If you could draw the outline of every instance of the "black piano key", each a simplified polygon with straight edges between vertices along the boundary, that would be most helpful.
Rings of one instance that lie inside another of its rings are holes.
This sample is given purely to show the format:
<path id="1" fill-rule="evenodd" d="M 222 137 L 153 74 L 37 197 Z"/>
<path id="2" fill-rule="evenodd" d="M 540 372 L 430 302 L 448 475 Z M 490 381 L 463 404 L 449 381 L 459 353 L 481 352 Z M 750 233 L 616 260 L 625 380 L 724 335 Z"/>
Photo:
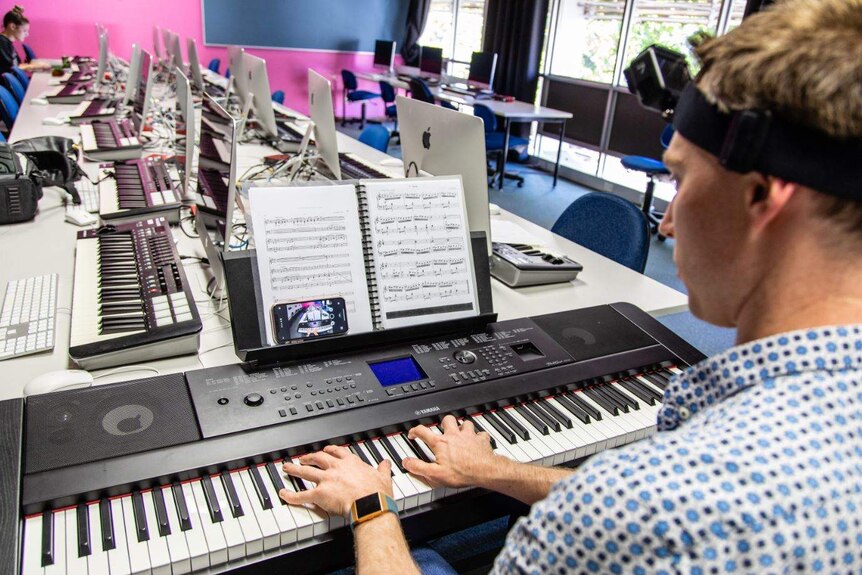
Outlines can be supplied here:
<path id="1" fill-rule="evenodd" d="M 472 417 L 470 415 L 466 415 L 464 419 L 468 420 L 472 422 L 477 432 L 485 432 L 485 430 L 478 421 L 477 421 Z M 497 445 L 494 437 L 489 434 L 490 442 L 492 449 L 496 449 Z"/>
<path id="2" fill-rule="evenodd" d="M 206 503 L 213 523 L 222 522 L 224 518 L 209 475 L 204 475 L 201 479 L 201 483 L 203 487 Z"/>
<path id="3" fill-rule="evenodd" d="M 595 393 L 604 397 L 606 401 L 615 406 L 617 410 L 625 413 L 629 412 L 630 408 L 626 402 L 618 398 L 610 392 L 610 386 L 604 383 L 603 383 L 591 388 Z"/>
<path id="4" fill-rule="evenodd" d="M 221 479 L 227 495 L 231 509 L 232 514 L 234 518 L 244 516 L 244 511 L 242 507 L 235 487 L 229 472 L 223 471 L 221 475 Z"/>
<path id="5" fill-rule="evenodd" d="M 89 513 L 86 504 L 79 504 L 76 509 L 78 548 L 78 556 L 83 557 L 91 555 L 91 548 L 89 528 Z"/>
<path id="6" fill-rule="evenodd" d="M 581 392 L 583 393 L 609 413 L 614 416 L 619 415 L 619 409 L 614 403 L 610 401 L 602 394 L 597 391 L 595 387 L 590 388 L 586 388 Z"/>
<path id="7" fill-rule="evenodd" d="M 640 409 L 639 403 L 633 398 L 626 393 L 618 387 L 614 385 L 607 385 L 604 389 L 609 393 L 613 394 L 619 399 L 625 402 L 631 409 L 638 410 Z"/>
<path id="8" fill-rule="evenodd" d="M 54 513 L 50 510 L 45 510 L 42 515 L 42 536 L 41 563 L 43 567 L 54 564 L 55 555 L 54 538 Z"/>
<path id="9" fill-rule="evenodd" d="M 491 412 L 487 412 L 482 415 L 485 420 L 494 427 L 494 429 L 504 437 L 509 444 L 517 444 L 517 438 L 514 432 L 510 429 L 499 419 L 495 413 Z"/>
<path id="10" fill-rule="evenodd" d="M 566 395 L 560 395 L 555 397 L 556 401 L 584 424 L 590 424 L 591 420 L 591 416 L 579 406 L 570 400 L 570 398 Z"/>
<path id="11" fill-rule="evenodd" d="M 581 391 L 577 392 L 571 392 L 564 395 L 568 399 L 577 406 L 583 410 L 591 417 L 595 420 L 598 421 L 602 419 L 602 415 L 600 411 L 584 400 L 580 396 Z"/>
<path id="12" fill-rule="evenodd" d="M 417 443 L 414 439 L 409 438 L 406 433 L 402 433 L 401 436 L 405 441 L 408 446 L 415 457 L 427 463 L 431 463 L 431 459 L 427 457 L 425 453 Z"/>
<path id="13" fill-rule="evenodd" d="M 528 402 L 524 406 L 533 413 L 537 417 L 545 423 L 548 427 L 556 432 L 560 432 L 562 428 L 560 422 L 555 419 L 543 410 L 538 402 Z"/>
<path id="14" fill-rule="evenodd" d="M 171 489 L 174 499 L 175 505 L 179 518 L 181 531 L 187 531 L 193 528 L 189 512 L 181 484 L 175 483 L 171 485 Z"/>
<path id="15" fill-rule="evenodd" d="M 536 405 L 540 405 L 542 409 L 552 417 L 560 424 L 568 429 L 573 428 L 573 423 L 571 419 L 549 402 L 545 400 L 546 401 L 537 402 Z"/>
<path id="16" fill-rule="evenodd" d="M 114 550 L 116 546 L 114 531 L 111 502 L 107 499 L 103 499 L 99 501 L 100 523 L 102 538 L 102 547 L 103 551 Z"/>
<path id="17" fill-rule="evenodd" d="M 251 465 L 249 470 L 255 490 L 262 506 L 265 510 L 274 508 L 262 478 L 256 465 Z"/>
<path id="18" fill-rule="evenodd" d="M 515 411 L 520 415 L 542 435 L 548 435 L 550 432 L 548 425 L 541 420 L 531 411 L 524 406 L 519 404 L 514 406 Z"/>
<path id="19" fill-rule="evenodd" d="M 374 460 L 376 465 L 379 465 L 384 459 L 375 445 L 372 440 L 368 440 L 363 443 L 369 453 Z"/>
<path id="20" fill-rule="evenodd" d="M 619 382 L 626 390 L 640 399 L 649 405 L 653 407 L 656 403 L 655 395 L 641 385 L 638 385 L 633 379 L 621 379 Z"/>
<path id="21" fill-rule="evenodd" d="M 374 466 L 366 455 L 364 451 L 355 444 L 348 445 L 349 450 L 360 458 L 366 464 Z"/>
<path id="22" fill-rule="evenodd" d="M 510 415 L 506 409 L 499 409 L 495 414 L 523 440 L 526 441 L 530 439 L 529 431 Z"/>
<path id="23" fill-rule="evenodd" d="M 136 529 L 137 538 L 139 542 L 144 542 L 149 540 L 149 532 L 144 507 L 142 495 L 140 491 L 134 491 L 132 495 L 133 512 Z"/>
<path id="24" fill-rule="evenodd" d="M 164 537 L 171 534 L 171 530 L 163 493 L 161 487 L 154 487 L 151 492 L 154 505 L 157 522 L 158 531 L 160 536 Z"/>
<path id="25" fill-rule="evenodd" d="M 273 461 L 266 464 L 267 474 L 277 494 L 278 493 L 285 488 L 282 477 Z M 288 505 L 280 496 L 279 499 L 282 505 Z"/>
<path id="26" fill-rule="evenodd" d="M 402 460 L 400 456 L 395 448 L 392 444 L 388 437 L 384 435 L 379 438 L 380 441 L 386 451 L 389 455 L 393 463 L 394 463 L 401 473 L 407 473 L 402 464 Z"/>
<path id="27" fill-rule="evenodd" d="M 287 476 L 291 482 L 296 492 L 307 491 L 307 486 L 300 478 L 290 475 Z"/>
<path id="28" fill-rule="evenodd" d="M 655 373 L 645 373 L 641 375 L 651 383 L 655 385 L 663 391 L 665 390 L 668 382 L 667 378 L 660 376 Z"/>

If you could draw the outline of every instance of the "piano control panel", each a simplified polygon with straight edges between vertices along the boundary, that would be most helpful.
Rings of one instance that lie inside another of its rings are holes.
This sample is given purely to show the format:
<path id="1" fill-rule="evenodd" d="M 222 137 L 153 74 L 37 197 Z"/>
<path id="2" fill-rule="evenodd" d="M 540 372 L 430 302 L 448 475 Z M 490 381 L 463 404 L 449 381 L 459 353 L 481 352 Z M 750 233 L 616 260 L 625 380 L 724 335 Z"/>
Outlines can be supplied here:
<path id="1" fill-rule="evenodd" d="M 186 376 L 203 437 L 211 437 L 397 400 L 406 396 L 430 395 L 448 389 L 549 368 L 573 362 L 573 358 L 530 319 L 522 319 L 488 326 L 487 330 L 462 337 L 432 340 L 380 349 L 365 353 L 325 357 L 318 361 L 290 363 L 251 371 L 238 365 L 188 372 Z M 429 396 L 429 408 L 434 402 Z"/>

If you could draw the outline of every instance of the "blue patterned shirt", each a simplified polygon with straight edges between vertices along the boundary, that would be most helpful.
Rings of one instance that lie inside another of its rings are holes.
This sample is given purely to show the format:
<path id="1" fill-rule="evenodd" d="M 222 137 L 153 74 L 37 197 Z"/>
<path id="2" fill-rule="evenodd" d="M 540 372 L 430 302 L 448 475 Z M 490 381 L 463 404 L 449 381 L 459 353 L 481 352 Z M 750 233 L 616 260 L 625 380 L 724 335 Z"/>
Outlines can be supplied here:
<path id="1" fill-rule="evenodd" d="M 795 572 L 862 573 L 862 325 L 796 331 L 740 345 L 693 366 L 670 381 L 658 419 L 658 432 L 651 438 L 596 455 L 556 486 L 513 529 L 495 565 L 495 573 L 748 573 Z"/>

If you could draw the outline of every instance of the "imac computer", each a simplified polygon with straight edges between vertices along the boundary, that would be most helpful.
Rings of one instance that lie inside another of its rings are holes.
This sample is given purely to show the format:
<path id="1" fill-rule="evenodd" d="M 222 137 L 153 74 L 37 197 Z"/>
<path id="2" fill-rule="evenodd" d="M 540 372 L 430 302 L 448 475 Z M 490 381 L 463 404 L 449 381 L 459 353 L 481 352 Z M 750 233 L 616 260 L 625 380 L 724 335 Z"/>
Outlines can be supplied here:
<path id="1" fill-rule="evenodd" d="M 377 39 L 375 43 L 374 61 L 373 63 L 375 67 L 385 69 L 387 73 L 392 73 L 394 69 L 394 60 L 396 49 L 396 41 L 382 40 Z"/>
<path id="2" fill-rule="evenodd" d="M 487 165 L 484 124 L 481 118 L 398 95 L 396 102 L 398 113 L 404 167 L 408 177 L 416 176 L 422 171 L 435 175 L 458 175 L 462 177 L 470 231 L 485 231 L 489 255 L 491 238 L 487 175 Z"/>
<path id="3" fill-rule="evenodd" d="M 166 28 L 161 29 L 162 35 L 162 41 L 164 49 L 164 58 L 162 61 L 167 68 L 172 58 L 172 54 L 173 46 L 171 39 L 173 35 L 172 31 Z"/>
<path id="4" fill-rule="evenodd" d="M 215 279 L 217 288 L 223 286 L 224 277 L 219 252 L 227 251 L 230 247 L 233 213 L 235 205 L 235 187 L 237 176 L 237 158 L 238 122 L 213 98 L 205 93 L 202 101 L 200 131 L 200 140 L 195 203 L 197 207 L 196 228 L 209 260 Z M 210 236 L 210 229 L 215 229 L 215 238 Z"/>
<path id="5" fill-rule="evenodd" d="M 420 63 L 420 75 L 425 78 L 439 79 L 442 74 L 443 61 L 442 48 L 428 47 L 424 46 L 421 48 Z"/>
<path id="6" fill-rule="evenodd" d="M 157 61 L 162 61 L 161 42 L 161 30 L 158 26 L 154 26 L 153 31 L 153 53 Z"/>
<path id="7" fill-rule="evenodd" d="M 138 44 L 133 44 L 129 67 L 128 76 L 126 82 L 126 89 L 123 101 L 125 105 L 131 104 L 134 100 L 136 92 L 138 77 L 140 72 L 141 49 Z"/>
<path id="8" fill-rule="evenodd" d="M 152 58 L 149 52 L 141 49 L 139 61 L 139 72 L 137 78 L 137 86 L 135 90 L 135 96 L 132 102 L 132 114 L 134 121 L 138 123 L 138 138 L 143 142 L 143 131 L 149 110 L 149 104 L 151 97 L 153 82 L 153 65 Z"/>
<path id="9" fill-rule="evenodd" d="M 203 92 L 205 89 L 203 77 L 194 38 L 187 38 L 187 49 L 189 64 L 190 80 L 191 78 L 192 85 L 197 92 Z"/>
<path id="10" fill-rule="evenodd" d="M 98 36 L 99 42 L 99 54 L 97 68 L 96 79 L 98 83 L 106 83 L 105 76 L 108 66 L 109 57 L 108 36 L 107 30 L 101 29 Z"/>
<path id="11" fill-rule="evenodd" d="M 180 69 L 175 69 L 177 87 L 174 124 L 174 161 L 179 175 L 182 197 L 189 199 L 195 199 L 195 195 L 191 187 L 194 160 L 196 124 L 195 125 L 194 105 L 191 86 L 187 77 Z"/>
<path id="12" fill-rule="evenodd" d="M 171 44 L 172 45 L 170 67 L 179 69 L 181 71 L 185 70 L 185 68 L 183 60 L 179 35 L 172 33 Z"/>
<path id="13" fill-rule="evenodd" d="M 323 76 L 309 68 L 308 73 L 309 107 L 311 120 L 314 124 L 314 136 L 318 152 L 336 180 L 341 180 L 341 173 L 333 106 L 330 81 Z"/>
<path id="14" fill-rule="evenodd" d="M 244 58 L 244 71 L 247 75 L 246 82 L 248 91 L 252 94 L 251 108 L 254 113 L 253 115 L 263 133 L 269 138 L 278 139 L 279 135 L 273 107 L 265 60 L 256 56 L 245 53 Z"/>
<path id="15" fill-rule="evenodd" d="M 493 84 L 498 54 L 489 52 L 473 52 L 471 58 L 468 83 L 471 88 L 476 88 L 489 91 L 493 90 Z"/>
<path id="16" fill-rule="evenodd" d="M 245 69 L 244 55 L 245 53 L 243 48 L 235 46 L 228 46 L 229 64 L 229 68 L 235 91 L 241 107 L 245 108 L 247 104 L 248 92 L 249 92 L 248 79 Z"/>

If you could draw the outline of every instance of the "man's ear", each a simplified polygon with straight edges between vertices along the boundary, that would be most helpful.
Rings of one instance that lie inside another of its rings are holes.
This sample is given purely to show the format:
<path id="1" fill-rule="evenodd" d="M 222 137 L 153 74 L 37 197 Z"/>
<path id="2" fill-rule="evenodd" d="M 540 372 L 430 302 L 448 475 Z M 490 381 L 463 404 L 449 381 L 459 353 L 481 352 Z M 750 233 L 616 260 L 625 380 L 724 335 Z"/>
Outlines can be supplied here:
<path id="1" fill-rule="evenodd" d="M 748 195 L 748 211 L 753 226 L 756 231 L 762 230 L 777 218 L 787 206 L 790 200 L 799 188 L 797 184 L 770 176 L 753 175 L 756 179 L 751 185 Z"/>

